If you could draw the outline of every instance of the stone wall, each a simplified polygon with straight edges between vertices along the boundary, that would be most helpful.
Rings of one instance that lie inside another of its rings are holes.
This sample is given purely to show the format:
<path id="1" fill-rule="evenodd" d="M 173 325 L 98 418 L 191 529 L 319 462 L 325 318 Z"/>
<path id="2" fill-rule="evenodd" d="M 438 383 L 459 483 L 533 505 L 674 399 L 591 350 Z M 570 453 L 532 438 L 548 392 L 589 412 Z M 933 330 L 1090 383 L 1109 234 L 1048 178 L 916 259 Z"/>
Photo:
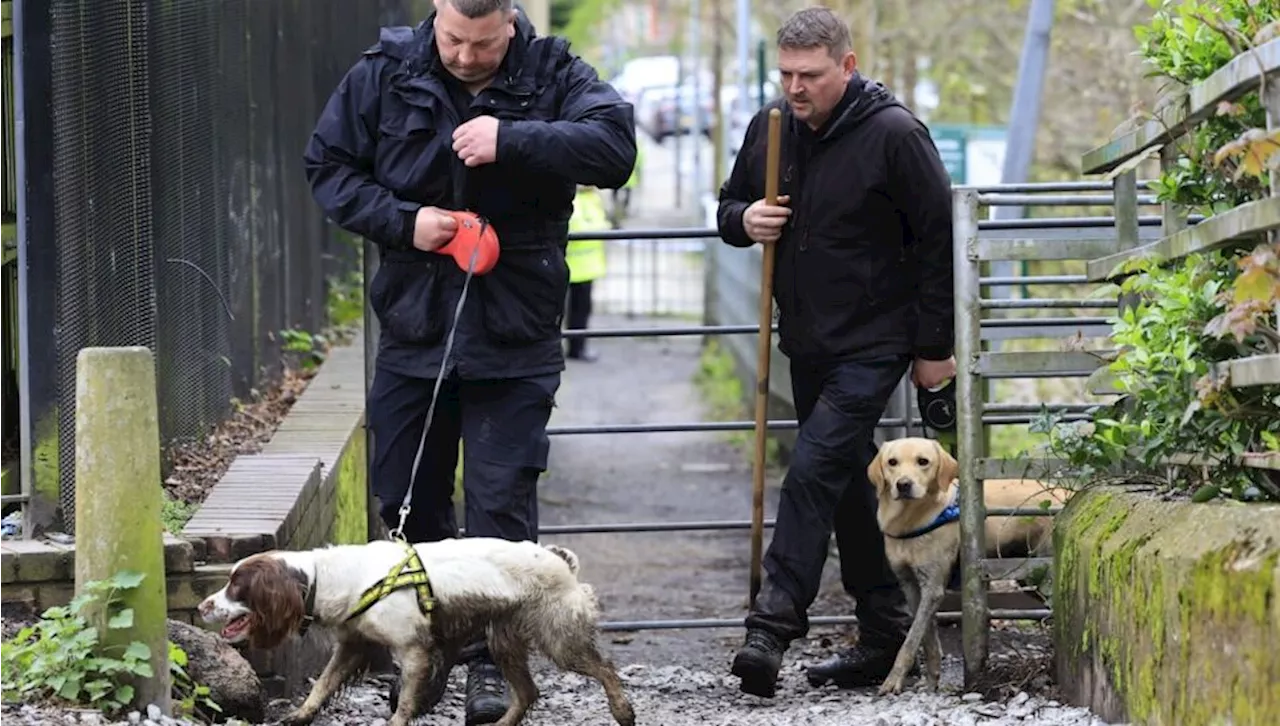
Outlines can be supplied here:
<path id="1" fill-rule="evenodd" d="M 203 626 L 195 610 L 201 600 L 225 584 L 233 562 L 245 556 L 272 549 L 304 549 L 324 545 L 367 541 L 367 454 L 364 403 L 363 341 L 334 349 L 261 453 L 238 456 L 187 524 L 180 537 L 165 534 L 165 565 L 170 618 Z M 25 602 L 39 612 L 51 606 L 67 604 L 74 592 L 74 545 L 42 540 L 6 540 L 0 546 L 3 602 Z M 270 654 L 251 649 L 245 652 L 271 694 L 296 693 L 325 663 L 330 646 L 317 629 Z"/>
<path id="2" fill-rule="evenodd" d="M 1150 494 L 1101 487 L 1076 494 L 1055 521 L 1054 633 L 1058 680 L 1069 699 L 1094 710 L 1107 721 L 1190 726 L 1231 723 L 1240 726 L 1280 723 L 1280 505 L 1165 501 Z"/>

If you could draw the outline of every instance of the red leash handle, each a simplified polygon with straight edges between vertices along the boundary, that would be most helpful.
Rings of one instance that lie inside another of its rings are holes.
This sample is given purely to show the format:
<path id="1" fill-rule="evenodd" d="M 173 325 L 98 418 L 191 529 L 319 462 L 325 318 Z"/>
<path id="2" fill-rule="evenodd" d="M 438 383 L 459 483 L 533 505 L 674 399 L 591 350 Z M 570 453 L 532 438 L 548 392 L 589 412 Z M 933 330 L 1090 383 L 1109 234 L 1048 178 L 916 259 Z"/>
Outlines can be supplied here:
<path id="1" fill-rule="evenodd" d="M 484 275 L 491 271 L 498 261 L 500 254 L 500 246 L 496 232 L 487 221 L 470 211 L 449 211 L 457 223 L 457 229 L 453 238 L 447 243 L 436 249 L 437 253 L 452 257 L 461 269 L 465 271 L 469 268 L 473 253 L 475 253 L 474 275 Z"/>

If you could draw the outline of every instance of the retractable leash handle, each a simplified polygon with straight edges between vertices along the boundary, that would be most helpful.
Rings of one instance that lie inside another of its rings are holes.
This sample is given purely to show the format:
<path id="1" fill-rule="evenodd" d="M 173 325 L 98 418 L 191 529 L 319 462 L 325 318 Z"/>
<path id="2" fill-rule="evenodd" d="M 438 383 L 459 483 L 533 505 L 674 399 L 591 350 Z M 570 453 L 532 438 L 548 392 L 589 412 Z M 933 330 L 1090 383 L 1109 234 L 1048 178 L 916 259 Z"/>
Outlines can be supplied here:
<path id="1" fill-rule="evenodd" d="M 491 271 L 498 261 L 500 254 L 499 240 L 493 228 L 488 221 L 469 211 L 449 211 L 457 223 L 457 229 L 453 238 L 448 242 L 435 250 L 436 253 L 453 257 L 460 268 L 467 272 L 474 254 L 475 259 L 473 271 L 474 275 L 484 275 Z"/>

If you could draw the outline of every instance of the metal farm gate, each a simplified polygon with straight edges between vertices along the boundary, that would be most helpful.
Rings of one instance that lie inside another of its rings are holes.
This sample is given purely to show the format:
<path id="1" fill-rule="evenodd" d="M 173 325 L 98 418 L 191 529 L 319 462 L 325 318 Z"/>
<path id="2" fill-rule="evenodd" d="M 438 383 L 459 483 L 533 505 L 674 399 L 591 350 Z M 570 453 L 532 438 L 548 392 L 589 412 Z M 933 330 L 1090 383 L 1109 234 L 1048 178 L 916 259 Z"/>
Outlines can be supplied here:
<path id="1" fill-rule="evenodd" d="M 986 516 L 1052 516 L 1059 510 L 1036 508 L 985 510 L 982 504 L 981 479 L 1000 477 L 1034 477 L 1046 473 L 1042 461 L 986 459 L 984 441 L 994 427 L 1030 424 L 1046 409 L 1044 402 L 988 403 L 984 384 L 993 380 L 1086 377 L 1101 365 L 1100 359 L 1085 352 L 1065 353 L 1059 350 L 986 352 L 991 341 L 1048 341 L 1058 347 L 1065 338 L 1104 339 L 1110 334 L 1109 317 L 1068 312 L 1116 310 L 1116 300 L 1046 297 L 995 300 L 983 296 L 984 288 L 1015 285 L 1024 290 L 1086 286 L 1085 261 L 1118 249 L 1122 237 L 1132 244 L 1158 236 L 1160 218 L 1137 218 L 1135 204 L 1124 206 L 1125 195 L 1134 202 L 1152 203 L 1137 197 L 1132 173 L 1116 186 L 1109 182 L 1075 182 L 958 188 L 954 192 L 957 314 L 958 414 L 957 458 L 961 461 L 963 586 L 960 609 L 939 612 L 939 621 L 963 623 L 966 682 L 981 671 L 987 656 L 987 636 L 990 620 L 1044 620 L 1053 614 L 1047 605 L 988 608 L 992 579 L 1017 579 L 1052 559 L 985 557 L 982 524 Z M 750 511 L 741 519 L 722 521 L 679 521 L 541 526 L 539 535 L 751 530 Z M 753 430 L 753 420 L 721 422 L 684 421 L 549 427 L 549 435 L 569 436 Z M 712 267 L 720 255 L 737 255 L 754 261 L 755 279 L 759 279 L 759 250 L 723 250 L 715 229 L 628 229 L 571 234 L 569 239 L 704 240 Z M 678 336 L 755 336 L 757 323 L 565 331 L 566 337 L 604 338 Z M 1116 196 L 1131 215 L 1003 219 L 983 219 L 979 210 L 995 206 L 1088 208 L 1116 206 Z M 723 628 L 743 628 L 743 618 L 610 620 L 600 624 L 604 631 Z M 994 260 L 1050 260 L 1070 269 L 1060 274 L 1012 277 L 982 276 L 982 264 Z M 922 425 L 913 403 L 901 416 L 882 418 L 878 427 L 893 434 Z M 1063 420 L 1084 419 L 1097 402 L 1059 401 L 1047 405 Z M 856 624 L 854 616 L 810 617 L 812 625 Z M 797 420 L 769 420 L 768 431 L 795 430 Z"/>

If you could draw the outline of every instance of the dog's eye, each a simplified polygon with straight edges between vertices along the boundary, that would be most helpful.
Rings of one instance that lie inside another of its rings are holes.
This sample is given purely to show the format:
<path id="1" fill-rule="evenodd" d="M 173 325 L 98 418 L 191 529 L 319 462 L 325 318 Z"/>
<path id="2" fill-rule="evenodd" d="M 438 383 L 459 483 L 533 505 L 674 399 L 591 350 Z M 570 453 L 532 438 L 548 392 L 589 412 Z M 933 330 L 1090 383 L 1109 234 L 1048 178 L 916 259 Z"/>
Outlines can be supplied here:
<path id="1" fill-rule="evenodd" d="M 917 464 L 922 467 L 927 467 L 930 462 L 927 458 L 921 457 L 917 459 Z"/>
<path id="2" fill-rule="evenodd" d="M 887 465 L 891 467 L 896 467 L 899 463 L 896 458 L 891 458 L 887 460 Z"/>

